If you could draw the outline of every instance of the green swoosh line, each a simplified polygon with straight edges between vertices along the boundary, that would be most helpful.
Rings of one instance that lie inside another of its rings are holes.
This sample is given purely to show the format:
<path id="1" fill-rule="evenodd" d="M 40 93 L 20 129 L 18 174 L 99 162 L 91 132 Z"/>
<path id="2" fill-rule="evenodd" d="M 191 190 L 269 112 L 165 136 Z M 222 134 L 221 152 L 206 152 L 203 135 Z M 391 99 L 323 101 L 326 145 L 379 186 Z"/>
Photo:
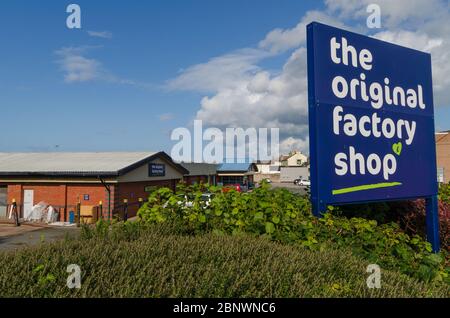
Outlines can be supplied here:
<path id="1" fill-rule="evenodd" d="M 392 182 L 388 183 L 384 183 L 370 184 L 357 186 L 345 188 L 334 190 L 332 190 L 332 194 L 335 195 L 343 194 L 353 192 L 368 190 L 380 188 L 383 188 L 397 186 L 402 185 L 402 183 L 398 182 Z"/>

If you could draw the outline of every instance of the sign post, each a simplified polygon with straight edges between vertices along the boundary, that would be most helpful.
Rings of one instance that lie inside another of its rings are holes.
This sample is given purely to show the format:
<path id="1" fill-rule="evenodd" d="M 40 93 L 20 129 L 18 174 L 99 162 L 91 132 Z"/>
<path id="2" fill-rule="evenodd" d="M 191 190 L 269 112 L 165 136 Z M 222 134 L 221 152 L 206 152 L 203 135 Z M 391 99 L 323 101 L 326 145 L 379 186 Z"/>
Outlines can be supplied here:
<path id="1" fill-rule="evenodd" d="M 438 214 L 436 171 L 436 158 L 431 66 L 431 56 L 428 54 L 322 24 L 314 22 L 307 26 L 309 125 L 311 169 L 311 197 L 314 215 L 320 217 L 326 210 L 328 205 L 334 205 L 395 200 L 408 200 L 422 198 L 426 199 L 427 225 L 427 237 L 436 253 L 439 249 Z"/>

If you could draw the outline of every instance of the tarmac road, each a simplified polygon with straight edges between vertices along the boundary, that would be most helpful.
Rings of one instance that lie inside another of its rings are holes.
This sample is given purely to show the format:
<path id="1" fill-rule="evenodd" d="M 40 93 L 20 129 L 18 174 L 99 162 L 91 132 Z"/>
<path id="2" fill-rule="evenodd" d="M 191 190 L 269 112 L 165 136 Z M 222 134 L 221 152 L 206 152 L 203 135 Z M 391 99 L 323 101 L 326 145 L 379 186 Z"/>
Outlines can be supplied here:
<path id="1" fill-rule="evenodd" d="M 301 195 L 306 195 L 306 187 L 302 186 L 295 185 L 292 183 L 280 183 L 274 182 L 270 185 L 274 188 L 284 188 L 289 190 L 294 193 L 297 193 Z"/>
<path id="2" fill-rule="evenodd" d="M 34 246 L 44 242 L 45 243 L 64 239 L 67 236 L 73 237 L 78 235 L 80 229 L 76 227 L 66 227 L 34 226 L 23 224 L 19 227 L 9 224 L 0 224 L 0 251 L 7 251 L 14 250 L 28 246 Z"/>

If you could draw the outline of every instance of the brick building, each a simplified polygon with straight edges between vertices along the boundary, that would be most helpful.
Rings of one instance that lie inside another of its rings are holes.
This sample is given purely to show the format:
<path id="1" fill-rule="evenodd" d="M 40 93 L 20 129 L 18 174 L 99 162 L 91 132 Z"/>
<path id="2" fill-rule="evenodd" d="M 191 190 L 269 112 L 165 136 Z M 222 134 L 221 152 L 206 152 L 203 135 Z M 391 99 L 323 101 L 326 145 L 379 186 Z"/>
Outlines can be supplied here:
<path id="1" fill-rule="evenodd" d="M 229 185 L 238 184 L 242 185 L 254 182 L 254 175 L 258 170 L 256 163 L 223 163 L 217 167 L 217 183 L 220 185 Z"/>
<path id="2" fill-rule="evenodd" d="M 217 169 L 219 165 L 215 164 L 203 163 L 180 163 L 188 172 L 188 174 L 184 175 L 184 181 L 189 185 L 197 183 L 201 183 L 213 185 L 217 185 Z"/>
<path id="3" fill-rule="evenodd" d="M 443 178 L 444 183 L 450 183 L 450 131 L 446 131 L 444 132 L 436 133 L 435 137 L 436 143 L 438 178 Z"/>
<path id="4" fill-rule="evenodd" d="M 149 191 L 157 187 L 169 187 L 174 189 L 177 182 L 189 172 L 180 165 L 176 163 L 164 152 L 146 153 L 125 152 L 111 153 L 0 153 L 0 219 L 6 217 L 7 207 L 16 199 L 21 217 L 26 217 L 34 205 L 42 201 L 54 207 L 59 214 L 59 220 L 68 221 L 69 212 L 74 210 L 79 201 L 83 207 L 96 207 L 101 200 L 103 204 L 103 217 L 108 218 L 119 210 L 125 199 L 129 201 L 129 215 L 133 216 L 138 210 L 138 198 L 147 199 Z"/>

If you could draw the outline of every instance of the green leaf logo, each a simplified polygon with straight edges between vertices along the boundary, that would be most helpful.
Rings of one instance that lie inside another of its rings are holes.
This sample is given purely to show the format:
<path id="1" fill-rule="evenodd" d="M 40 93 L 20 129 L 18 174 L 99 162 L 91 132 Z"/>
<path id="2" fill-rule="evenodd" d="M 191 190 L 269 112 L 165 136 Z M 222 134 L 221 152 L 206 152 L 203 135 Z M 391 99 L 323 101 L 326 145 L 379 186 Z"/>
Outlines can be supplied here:
<path id="1" fill-rule="evenodd" d="M 392 147 L 393 152 L 397 155 L 400 156 L 400 155 L 402 151 L 402 143 L 400 142 L 393 144 Z"/>

